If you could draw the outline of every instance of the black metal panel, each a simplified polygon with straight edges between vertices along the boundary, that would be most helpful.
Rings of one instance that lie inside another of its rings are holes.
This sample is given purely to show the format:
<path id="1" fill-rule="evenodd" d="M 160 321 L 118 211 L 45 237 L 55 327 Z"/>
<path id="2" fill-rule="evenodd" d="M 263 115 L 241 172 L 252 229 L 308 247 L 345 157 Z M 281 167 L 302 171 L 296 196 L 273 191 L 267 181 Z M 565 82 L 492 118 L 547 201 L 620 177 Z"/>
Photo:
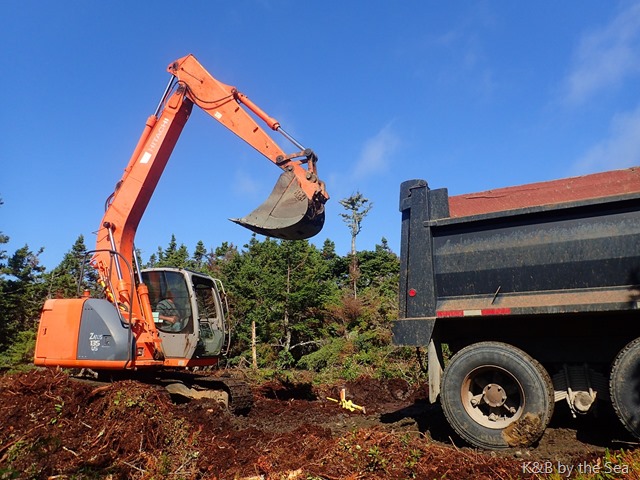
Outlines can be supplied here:
<path id="1" fill-rule="evenodd" d="M 393 341 L 394 345 L 411 346 L 423 346 L 428 345 L 432 335 L 436 321 L 436 318 L 416 318 L 412 319 L 403 319 L 394 322 L 392 327 Z"/>
<path id="2" fill-rule="evenodd" d="M 120 315 L 111 302 L 103 299 L 89 298 L 84 302 L 77 347 L 77 360 L 102 360 L 123 361 L 132 359 L 135 351 L 135 341 L 128 327 L 122 324 Z"/>
<path id="3" fill-rule="evenodd" d="M 434 263 L 432 257 L 432 238 L 429 223 L 431 216 L 439 218 L 448 216 L 448 197 L 445 189 L 438 190 L 431 192 L 425 180 L 412 180 L 401 183 L 400 208 L 402 214 L 400 286 L 400 296 L 399 301 L 401 318 L 428 317 L 435 317 L 436 302 L 434 278 Z"/>
<path id="4" fill-rule="evenodd" d="M 401 185 L 400 208 L 402 216 L 400 291 L 400 319 L 393 324 L 394 343 L 398 345 L 427 345 L 436 326 L 441 329 L 442 340 L 460 346 L 483 338 L 525 345 L 528 338 L 534 343 L 542 340 L 542 349 L 548 348 L 543 339 L 549 335 L 549 328 L 531 320 L 545 320 L 555 328 L 564 324 L 566 331 L 556 331 L 558 345 L 577 334 L 590 338 L 598 337 L 597 325 L 604 319 L 619 319 L 618 330 L 633 337 L 639 328 L 637 290 L 640 283 L 640 194 L 635 193 L 600 199 L 589 199 L 562 204 L 535 206 L 503 212 L 492 212 L 467 217 L 449 218 L 447 190 L 430 190 L 425 180 L 411 180 Z M 449 311 L 475 310 L 492 307 L 493 303 L 513 309 L 512 315 L 489 317 L 436 318 L 436 305 L 447 305 Z M 629 301 L 620 301 L 620 291 L 629 293 Z M 514 324 L 513 315 L 520 315 L 520 319 Z M 607 350 L 615 350 L 618 342 Z"/>
<path id="5" fill-rule="evenodd" d="M 510 212 L 487 219 L 478 219 L 433 226 L 434 264 L 438 297 L 452 297 L 479 294 L 494 294 L 499 288 L 500 293 L 592 288 L 640 284 L 640 198 L 631 199 L 554 209 L 543 212 Z"/>

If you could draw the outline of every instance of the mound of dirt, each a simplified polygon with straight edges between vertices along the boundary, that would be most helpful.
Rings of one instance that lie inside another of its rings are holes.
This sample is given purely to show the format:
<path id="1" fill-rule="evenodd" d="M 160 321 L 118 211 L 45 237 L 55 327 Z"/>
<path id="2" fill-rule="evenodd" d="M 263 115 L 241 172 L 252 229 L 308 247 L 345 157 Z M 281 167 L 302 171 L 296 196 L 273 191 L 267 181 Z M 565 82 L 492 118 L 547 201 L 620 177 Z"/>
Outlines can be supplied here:
<path id="1" fill-rule="evenodd" d="M 450 432 L 446 431 L 437 409 L 424 401 L 426 389 L 413 389 L 405 382 L 362 378 L 339 385 L 315 387 L 308 383 L 297 384 L 275 381 L 253 386 L 255 401 L 253 409 L 244 416 L 234 416 L 213 401 L 199 400 L 175 405 L 164 389 L 128 380 L 105 385 L 77 382 L 58 370 L 34 370 L 28 373 L 0 376 L 0 478 L 70 478 L 149 479 L 154 478 L 219 479 L 266 478 L 272 479 L 419 478 L 444 478 L 451 479 L 536 478 L 535 474 L 523 471 L 523 454 L 528 461 L 540 458 L 534 450 L 497 455 L 451 445 Z M 545 434 L 541 443 L 546 445 L 545 455 L 560 452 L 573 459 L 597 457 L 605 448 L 562 439 L 572 434 L 558 428 L 556 437 Z M 325 397 L 337 397 L 342 387 L 354 403 L 366 406 L 367 413 L 346 410 Z M 557 446 L 545 441 L 545 437 L 553 438 Z"/>

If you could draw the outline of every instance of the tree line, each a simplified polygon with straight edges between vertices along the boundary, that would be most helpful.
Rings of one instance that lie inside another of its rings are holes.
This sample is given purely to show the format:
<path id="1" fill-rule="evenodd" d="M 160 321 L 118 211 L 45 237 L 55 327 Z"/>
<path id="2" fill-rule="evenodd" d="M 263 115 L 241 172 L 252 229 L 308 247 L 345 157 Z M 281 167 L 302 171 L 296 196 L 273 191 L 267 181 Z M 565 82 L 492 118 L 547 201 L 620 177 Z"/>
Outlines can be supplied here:
<path id="1" fill-rule="evenodd" d="M 224 283 L 230 308 L 230 319 L 233 326 L 233 347 L 226 361 L 231 365 L 253 365 L 264 368 L 304 368 L 314 370 L 339 366 L 347 376 L 366 366 L 379 370 L 377 355 L 390 355 L 375 349 L 390 348 L 390 321 L 397 317 L 399 260 L 384 238 L 371 250 L 355 251 L 355 237 L 360 230 L 360 223 L 371 207 L 360 193 L 341 204 L 348 212 L 342 215 L 352 234 L 352 251 L 344 256 L 337 254 L 334 241 L 326 239 L 321 249 L 305 240 L 290 241 L 253 237 L 242 247 L 226 242 L 208 250 L 202 240 L 197 243 L 192 252 L 173 235 L 166 247 L 160 247 L 145 261 L 140 262 L 143 267 L 179 267 L 192 269 L 219 279 Z M 79 295 L 84 285 L 93 286 L 94 294 L 99 294 L 94 271 L 89 266 L 84 236 L 79 236 L 59 265 L 49 271 L 40 265 L 38 258 L 43 249 L 34 252 L 26 245 L 12 254 L 0 249 L 0 353 L 0 363 L 22 358 L 30 361 L 40 310 L 46 298 L 67 298 Z M 0 247 L 8 242 L 8 236 L 0 232 Z M 391 367 L 386 363 L 381 366 L 381 373 Z"/>

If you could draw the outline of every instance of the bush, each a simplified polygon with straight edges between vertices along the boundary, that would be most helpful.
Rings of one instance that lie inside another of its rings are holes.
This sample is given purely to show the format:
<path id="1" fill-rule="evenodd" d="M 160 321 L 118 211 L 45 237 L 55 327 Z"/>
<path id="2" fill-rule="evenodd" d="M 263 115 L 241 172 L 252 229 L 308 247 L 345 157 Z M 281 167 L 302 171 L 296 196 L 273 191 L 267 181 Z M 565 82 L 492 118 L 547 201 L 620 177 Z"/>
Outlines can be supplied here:
<path id="1" fill-rule="evenodd" d="M 347 340 L 343 338 L 334 338 L 329 340 L 326 344 L 316 351 L 301 357 L 297 364 L 301 368 L 313 371 L 319 372 L 325 368 L 339 366 L 342 362 L 343 352 L 347 344 Z"/>
<path id="2" fill-rule="evenodd" d="M 35 330 L 26 330 L 17 334 L 14 342 L 8 347 L 6 351 L 0 353 L 0 368 L 12 371 L 24 371 L 33 368 L 33 358 L 35 347 L 36 334 Z"/>

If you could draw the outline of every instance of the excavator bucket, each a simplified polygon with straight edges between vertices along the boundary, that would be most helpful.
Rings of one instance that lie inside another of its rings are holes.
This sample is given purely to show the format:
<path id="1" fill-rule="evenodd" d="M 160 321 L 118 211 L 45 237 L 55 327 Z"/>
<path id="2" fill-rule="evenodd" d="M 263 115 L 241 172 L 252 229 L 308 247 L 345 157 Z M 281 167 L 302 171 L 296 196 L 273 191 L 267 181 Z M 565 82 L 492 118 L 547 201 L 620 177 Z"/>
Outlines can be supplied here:
<path id="1" fill-rule="evenodd" d="M 323 203 L 309 199 L 301 187 L 298 180 L 293 172 L 286 171 L 279 178 L 270 195 L 265 202 L 252 212 L 243 218 L 230 220 L 255 232 L 266 236 L 283 239 L 294 240 L 310 238 L 320 232 L 323 227 L 325 216 Z"/>

